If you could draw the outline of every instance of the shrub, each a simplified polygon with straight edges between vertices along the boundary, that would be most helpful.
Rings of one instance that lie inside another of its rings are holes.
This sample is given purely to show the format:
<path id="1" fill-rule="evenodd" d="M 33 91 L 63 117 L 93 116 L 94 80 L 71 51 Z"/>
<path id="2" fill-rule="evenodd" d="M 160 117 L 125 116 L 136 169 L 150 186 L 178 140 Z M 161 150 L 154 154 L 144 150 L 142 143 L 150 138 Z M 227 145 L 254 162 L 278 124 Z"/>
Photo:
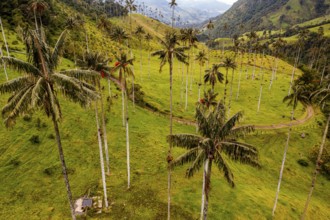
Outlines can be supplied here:
<path id="1" fill-rule="evenodd" d="M 40 142 L 39 136 L 37 135 L 32 135 L 30 139 L 28 140 L 33 144 L 39 144 Z"/>
<path id="2" fill-rule="evenodd" d="M 23 116 L 23 120 L 29 122 L 30 122 L 32 118 L 31 115 L 27 114 Z"/>
<path id="3" fill-rule="evenodd" d="M 298 162 L 297 163 L 304 167 L 310 166 L 309 165 L 309 164 L 307 160 L 305 159 L 300 159 L 296 161 Z"/>
<path id="4" fill-rule="evenodd" d="M 325 175 L 329 178 L 330 178 L 330 154 L 329 145 L 326 145 L 323 151 L 322 157 L 321 158 L 320 165 L 321 169 L 320 172 Z M 315 145 L 311 150 L 309 155 L 309 159 L 314 163 L 316 163 L 317 158 L 319 151 L 319 145 Z"/>

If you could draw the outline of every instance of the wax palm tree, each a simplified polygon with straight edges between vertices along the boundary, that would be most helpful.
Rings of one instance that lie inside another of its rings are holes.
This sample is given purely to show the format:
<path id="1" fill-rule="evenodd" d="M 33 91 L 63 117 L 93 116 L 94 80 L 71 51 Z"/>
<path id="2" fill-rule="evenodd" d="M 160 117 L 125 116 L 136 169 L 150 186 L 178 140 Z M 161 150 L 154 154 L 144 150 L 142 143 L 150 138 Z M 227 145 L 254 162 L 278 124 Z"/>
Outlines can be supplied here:
<path id="1" fill-rule="evenodd" d="M 206 27 L 208 31 L 208 40 L 210 44 L 211 38 L 211 30 L 215 29 L 214 28 L 214 22 L 213 24 L 212 20 L 209 20 L 209 21 Z M 209 53 L 210 53 L 208 49 L 208 57 L 207 57 L 208 59 L 207 64 L 207 68 L 209 68 L 209 62 L 210 58 Z"/>
<path id="2" fill-rule="evenodd" d="M 288 133 L 282 161 L 277 189 L 272 214 L 274 217 L 276 208 L 281 185 L 284 168 L 288 147 L 289 147 L 290 137 L 292 129 L 292 122 L 294 118 L 294 112 L 299 102 L 305 106 L 306 107 L 310 102 L 310 93 L 307 86 L 303 84 L 296 84 L 293 88 L 293 93 L 290 93 L 292 94 L 286 96 L 283 100 L 284 102 L 288 102 L 288 105 L 292 106 L 291 117 L 291 122 L 290 124 Z"/>
<path id="3" fill-rule="evenodd" d="M 208 83 L 210 84 L 212 88 L 212 92 L 214 92 L 214 87 L 217 81 L 220 83 L 223 83 L 224 78 L 223 74 L 219 71 L 219 68 L 222 66 L 219 64 L 213 64 L 212 68 L 205 71 L 206 74 L 204 76 L 204 83 Z"/>
<path id="4" fill-rule="evenodd" d="M 176 0 L 171 0 L 169 3 L 169 4 L 172 9 L 172 16 L 171 21 L 172 19 L 172 23 L 171 26 L 173 30 L 174 27 L 174 20 L 175 20 L 174 16 L 175 8 L 177 5 Z"/>
<path id="5" fill-rule="evenodd" d="M 234 74 L 237 67 L 236 63 L 235 62 L 235 57 L 234 59 L 230 58 L 226 58 L 225 65 L 226 65 L 232 69 L 232 73 L 230 88 L 230 94 L 228 106 L 228 115 L 230 114 L 231 106 L 232 96 L 233 92 L 233 88 Z"/>
<path id="6" fill-rule="evenodd" d="M 303 47 L 307 37 L 309 33 L 309 31 L 308 29 L 304 29 L 304 30 L 299 31 L 298 35 L 297 50 L 298 50 L 297 53 L 295 60 L 295 61 L 292 72 L 290 84 L 289 89 L 288 95 L 290 95 L 291 91 L 294 81 L 295 72 L 300 60 L 301 52 L 301 51 Z"/>
<path id="7" fill-rule="evenodd" d="M 217 107 L 211 110 L 202 106 L 196 109 L 196 118 L 199 129 L 199 135 L 191 134 L 180 134 L 170 135 L 167 140 L 175 146 L 181 147 L 187 149 L 187 152 L 183 154 L 171 162 L 171 167 L 180 166 L 186 163 L 192 163 L 186 172 L 186 177 L 192 177 L 203 165 L 203 181 L 202 194 L 201 215 L 201 219 L 207 219 L 211 178 L 211 169 L 214 162 L 220 171 L 223 172 L 225 178 L 231 187 L 235 187 L 233 174 L 226 160 L 228 158 L 232 160 L 258 167 L 258 152 L 256 148 L 248 144 L 237 141 L 237 138 L 254 130 L 252 126 L 236 127 L 235 126 L 242 117 L 242 113 L 238 112 L 226 122 L 225 117 L 226 112 L 223 104 L 219 103 Z"/>
<path id="8" fill-rule="evenodd" d="M 186 60 L 187 56 L 183 52 L 189 48 L 185 47 L 179 47 L 178 37 L 177 36 L 175 32 L 170 32 L 172 33 L 166 33 L 164 40 L 160 39 L 159 38 L 160 43 L 163 48 L 162 50 L 159 50 L 152 53 L 153 56 L 159 56 L 160 60 L 161 60 L 160 65 L 160 73 L 167 62 L 169 64 L 170 86 L 170 130 L 170 135 L 172 135 L 172 125 L 173 115 L 172 110 L 173 112 L 172 101 L 172 95 L 173 73 L 173 59 L 175 58 L 184 63 L 187 64 Z M 171 169 L 168 169 L 168 219 L 170 219 L 171 189 Z M 172 146 L 170 142 L 169 147 L 168 156 L 168 160 L 169 164 L 171 162 L 172 154 Z"/>
<path id="9" fill-rule="evenodd" d="M 113 73 L 117 72 L 119 73 L 119 77 L 118 77 L 121 84 L 122 96 L 122 108 L 123 122 L 123 126 L 125 126 L 126 134 L 126 140 L 127 162 L 127 174 L 128 182 L 127 180 L 128 188 L 130 188 L 130 152 L 129 131 L 129 124 L 128 107 L 127 86 L 127 78 L 130 77 L 134 78 L 134 73 L 131 67 L 133 64 L 134 59 L 128 59 L 126 54 L 122 53 L 121 53 L 119 57 L 115 55 L 117 62 L 116 60 L 115 67 L 110 71 Z"/>
<path id="10" fill-rule="evenodd" d="M 140 74 L 142 80 L 142 44 L 143 36 L 145 33 L 145 31 L 143 27 L 139 25 L 139 27 L 138 25 L 135 31 L 135 34 L 139 41 L 140 47 Z"/>
<path id="11" fill-rule="evenodd" d="M 276 78 L 276 76 L 278 68 L 278 59 L 286 43 L 287 42 L 280 37 L 279 39 L 275 41 L 273 45 L 274 51 L 273 50 L 275 58 L 274 64 L 275 63 L 273 68 L 270 83 L 269 90 L 271 89 L 273 82 Z"/>
<path id="12" fill-rule="evenodd" d="M 309 205 L 313 192 L 316 182 L 316 178 L 321 168 L 322 162 L 321 158 L 322 158 L 323 153 L 326 142 L 330 121 L 330 114 L 328 111 L 327 115 L 328 113 L 326 124 L 325 126 L 321 144 L 319 150 L 319 151 L 316 162 L 315 170 L 313 171 L 311 187 L 305 204 L 304 211 L 303 211 L 301 219 L 304 220 L 306 216 Z M 322 87 L 312 94 L 313 101 L 318 102 L 321 107 L 324 104 L 329 103 L 330 99 L 330 80 L 329 78 L 327 83 L 324 83 Z"/>
<path id="13" fill-rule="evenodd" d="M 37 14 L 39 14 L 39 16 L 50 7 L 49 6 L 44 0 L 31 0 L 29 3 L 28 8 L 32 13 L 33 11 L 35 22 L 36 29 L 39 33 L 38 23 L 37 20 Z M 40 23 L 40 24 L 42 28 L 42 23 Z M 41 22 L 41 19 L 40 20 Z"/>
<path id="14" fill-rule="evenodd" d="M 226 69 L 225 83 L 224 90 L 224 95 L 223 102 L 224 106 L 226 106 L 225 103 L 226 105 L 227 89 L 227 85 L 229 81 L 228 80 L 228 73 L 229 69 L 233 69 L 233 71 L 236 67 L 236 65 L 233 59 L 228 57 L 227 58 L 226 56 L 225 61 L 224 61 L 219 65 L 223 67 Z"/>
<path id="15" fill-rule="evenodd" d="M 75 219 L 75 214 L 71 191 L 68 177 L 66 164 L 64 158 L 58 123 L 62 116 L 60 105 L 57 95 L 57 90 L 70 100 L 78 103 L 83 106 L 88 106 L 91 100 L 96 100 L 98 96 L 93 86 L 71 77 L 55 71 L 59 63 L 59 56 L 63 47 L 66 31 L 61 34 L 53 50 L 52 51 L 40 36 L 38 31 L 29 31 L 26 35 L 25 40 L 29 63 L 12 57 L 2 57 L 1 59 L 10 67 L 21 73 L 25 73 L 24 75 L 0 85 L 0 94 L 9 93 L 11 96 L 7 103 L 2 110 L 2 114 L 5 119 L 4 121 L 6 126 L 9 127 L 14 125 L 17 117 L 21 115 L 26 114 L 36 109 L 43 109 L 48 117 L 51 117 L 56 135 L 56 141 L 59 152 L 61 164 L 71 211 L 72 219 Z M 88 72 L 82 72 L 81 75 L 88 74 Z"/>
<path id="16" fill-rule="evenodd" d="M 115 27 L 110 35 L 111 40 L 115 41 L 120 44 L 123 44 L 125 40 L 127 40 L 129 37 L 125 30 L 123 28 L 116 26 L 118 27 Z"/>
<path id="17" fill-rule="evenodd" d="M 205 54 L 204 50 L 202 51 L 198 51 L 200 52 L 196 55 L 195 60 L 198 61 L 200 68 L 200 74 L 198 88 L 198 100 L 200 100 L 200 88 L 202 84 L 202 68 L 204 65 L 206 61 L 208 61 L 207 57 L 206 56 L 206 52 Z"/>
<path id="18" fill-rule="evenodd" d="M 145 36 L 145 40 L 147 41 L 148 45 L 148 76 L 150 79 L 150 55 L 151 57 L 150 50 L 150 42 L 153 38 L 148 32 Z"/>
<path id="19" fill-rule="evenodd" d="M 196 34 L 196 33 L 193 28 L 185 28 L 187 29 L 182 29 L 180 36 L 181 40 L 187 43 L 188 43 L 189 50 L 188 51 L 188 62 L 186 76 L 186 97 L 185 106 L 185 110 L 187 110 L 188 102 L 188 83 L 190 59 L 190 49 L 192 48 L 196 48 L 197 46 L 196 44 L 198 41 Z"/>
<path id="20" fill-rule="evenodd" d="M 207 92 L 205 90 L 204 93 L 204 98 L 200 99 L 198 103 L 201 105 L 204 105 L 207 109 L 212 108 L 214 108 L 218 104 L 216 100 L 216 95 L 217 97 L 218 93 L 214 93 L 210 88 Z"/>

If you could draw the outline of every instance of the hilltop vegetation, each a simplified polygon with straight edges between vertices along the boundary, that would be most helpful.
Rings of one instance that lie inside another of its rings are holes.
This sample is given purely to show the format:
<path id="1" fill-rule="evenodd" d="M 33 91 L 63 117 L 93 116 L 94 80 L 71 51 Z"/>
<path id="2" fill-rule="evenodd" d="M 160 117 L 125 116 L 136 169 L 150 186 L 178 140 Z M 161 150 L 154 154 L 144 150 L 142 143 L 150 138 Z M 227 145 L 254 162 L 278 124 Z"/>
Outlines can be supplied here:
<path id="1" fill-rule="evenodd" d="M 169 69 L 167 64 L 159 73 L 160 63 L 158 57 L 150 56 L 150 52 L 161 49 L 159 42 L 171 28 L 157 21 L 138 14 L 119 16 L 111 13 L 106 16 L 101 6 L 93 13 L 82 10 L 70 1 L 56 1 L 48 1 L 51 7 L 49 15 L 45 12 L 41 18 L 51 49 L 63 28 L 67 26 L 67 16 L 83 22 L 69 31 L 58 71 L 82 68 L 78 65 L 87 55 L 86 50 L 102 54 L 110 71 L 122 64 L 117 59 L 123 54 L 133 58 L 135 102 L 133 104 L 133 77 L 127 79 L 129 126 L 131 165 L 131 187 L 127 190 L 126 155 L 126 128 L 122 126 L 122 93 L 120 85 L 112 83 L 110 89 L 105 73 L 97 72 L 101 79 L 100 92 L 103 98 L 110 162 L 110 174 L 106 176 L 109 209 L 103 208 L 101 215 L 93 208 L 82 219 L 167 219 L 167 175 L 168 145 L 166 138 L 169 133 Z M 267 48 L 259 47 L 262 41 L 244 39 L 236 49 L 234 42 L 229 50 L 208 50 L 205 45 L 195 42 L 196 46 L 184 52 L 191 55 L 189 67 L 175 60 L 173 70 L 173 133 L 196 134 L 196 127 L 192 125 L 195 119 L 196 104 L 208 101 L 198 96 L 198 87 L 206 91 L 212 87 L 200 81 L 206 70 L 220 63 L 219 72 L 225 74 L 229 69 L 222 65 L 227 58 L 236 64 L 236 71 L 229 70 L 228 82 L 216 83 L 213 90 L 218 94 L 216 101 L 223 97 L 227 87 L 227 103 L 231 100 L 229 116 L 244 110 L 244 119 L 237 125 L 262 125 L 268 127 L 237 138 L 241 142 L 246 142 L 256 147 L 259 154 L 260 168 L 248 167 L 241 163 L 234 163 L 228 155 L 224 157 L 234 174 L 235 188 L 227 184 L 223 172 L 213 167 L 208 218 L 213 219 L 270 219 L 284 150 L 291 116 L 292 107 L 282 101 L 288 93 L 291 79 L 305 80 L 313 85 L 320 84 L 318 72 L 297 69 L 292 79 L 293 64 L 288 63 L 271 45 Z M 6 129 L 4 123 L 0 127 L 0 198 L 0 215 L 8 219 L 68 219 L 70 215 L 52 123 L 39 109 L 19 118 L 13 128 Z M 58 93 L 63 115 L 59 125 L 74 200 L 86 196 L 104 198 L 98 146 L 98 130 L 96 124 L 94 104 L 85 108 L 71 102 L 64 94 Z M 315 162 L 326 121 L 316 103 L 315 113 L 310 120 L 292 127 L 291 137 L 275 219 L 296 219 L 301 216 L 311 181 L 311 175 L 315 168 Z M 174 168 L 172 175 L 171 219 L 199 219 L 202 189 L 202 169 L 189 179 L 184 177 L 187 166 Z M 323 175 L 319 175 L 307 217 L 311 219 L 327 219 L 330 214 L 328 199 L 330 182 L 327 167 L 330 163 L 327 152 L 322 169 Z M 18 23 L 7 14 L 4 25 L 11 55 L 26 61 L 26 50 L 18 24 L 24 23 L 34 29 L 33 16 L 21 17 Z M 307 114 L 305 105 L 298 103 L 293 120 L 304 119 Z M 205 51 L 209 60 L 201 68 L 195 58 L 199 51 Z M 129 38 L 122 40 L 111 36 L 120 27 Z M 14 69 L 7 68 L 9 80 L 22 76 Z M 178 158 L 186 150 L 173 148 L 173 158 Z M 10 95 L 1 94 L 0 106 L 5 106 Z M 271 129 L 273 124 L 286 124 L 284 129 Z M 6 79 L 1 65 L 0 82 L 4 83 Z M 119 79 L 119 70 L 109 75 Z M 147 33 L 153 37 L 149 42 L 144 39 Z M 135 32 L 142 27 L 145 33 L 141 35 Z M 190 45 L 188 41 L 180 41 L 180 45 Z M 326 62 L 322 61 L 317 66 L 323 67 Z M 326 102 L 324 111 L 329 108 Z M 20 11 L 14 16 L 19 18 Z M 291 48 L 297 49 L 294 43 Z M 326 152 L 330 151 L 327 144 Z M 4 45 L 3 52 L 7 53 Z M 185 105 L 186 94 L 188 99 Z"/>
<path id="2" fill-rule="evenodd" d="M 215 28 L 211 32 L 212 38 L 221 37 L 231 37 L 236 34 L 240 35 L 249 31 L 271 30 L 284 28 L 284 29 L 303 22 L 329 14 L 330 6 L 330 1 L 328 0 L 273 0 L 265 0 L 261 1 L 257 0 L 239 0 L 227 11 L 214 20 Z"/>

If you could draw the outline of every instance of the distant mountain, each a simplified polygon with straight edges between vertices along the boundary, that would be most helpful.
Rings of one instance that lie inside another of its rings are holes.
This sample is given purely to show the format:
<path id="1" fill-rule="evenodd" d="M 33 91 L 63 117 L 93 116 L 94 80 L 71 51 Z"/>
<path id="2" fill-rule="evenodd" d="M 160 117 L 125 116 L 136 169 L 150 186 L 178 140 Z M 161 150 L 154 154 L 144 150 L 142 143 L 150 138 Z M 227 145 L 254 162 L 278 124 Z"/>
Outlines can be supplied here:
<path id="1" fill-rule="evenodd" d="M 330 13 L 330 0 L 238 0 L 230 9 L 223 14 L 217 17 L 214 21 L 215 28 L 211 32 L 211 37 L 227 37 L 232 36 L 235 34 L 241 34 L 252 30 L 256 31 L 266 29 L 277 29 L 289 27 L 295 24 L 310 20 Z"/>
<path id="2" fill-rule="evenodd" d="M 214 0 L 195 1 L 193 0 L 177 0 L 178 7 L 175 7 L 175 12 L 176 26 L 188 26 L 192 25 L 199 24 L 204 21 L 223 13 L 230 8 L 230 5 Z M 169 1 L 165 0 L 138 0 L 136 1 L 139 6 L 139 13 L 144 13 L 151 17 L 153 17 L 165 23 L 170 24 L 171 22 L 172 10 L 169 5 Z"/>

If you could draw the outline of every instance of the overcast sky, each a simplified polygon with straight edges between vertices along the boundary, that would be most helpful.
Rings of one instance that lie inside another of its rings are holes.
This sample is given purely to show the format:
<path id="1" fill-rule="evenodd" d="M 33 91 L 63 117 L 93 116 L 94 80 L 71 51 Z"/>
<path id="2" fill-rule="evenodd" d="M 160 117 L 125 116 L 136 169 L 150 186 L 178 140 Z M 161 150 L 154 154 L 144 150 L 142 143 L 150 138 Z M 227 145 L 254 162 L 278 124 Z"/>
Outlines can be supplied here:
<path id="1" fill-rule="evenodd" d="M 232 5 L 233 3 L 237 1 L 238 0 L 217 0 L 217 1 L 225 3 Z M 179 0 L 179 1 L 183 2 L 182 1 L 186 2 L 191 1 L 198 2 L 202 2 L 206 0 Z"/>

